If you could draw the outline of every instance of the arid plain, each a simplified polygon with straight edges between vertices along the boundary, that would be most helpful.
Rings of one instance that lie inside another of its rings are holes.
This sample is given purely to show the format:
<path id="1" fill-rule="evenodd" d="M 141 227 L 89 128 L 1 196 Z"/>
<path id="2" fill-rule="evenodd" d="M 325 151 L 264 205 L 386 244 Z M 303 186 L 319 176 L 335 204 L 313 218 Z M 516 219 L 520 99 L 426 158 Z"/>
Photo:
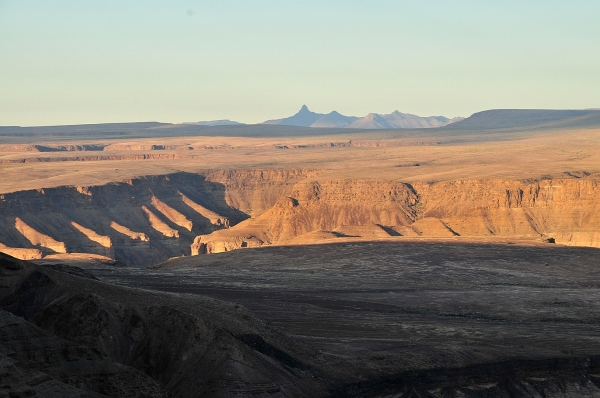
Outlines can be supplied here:
<path id="1" fill-rule="evenodd" d="M 266 125 L 210 127 L 153 123 L 0 129 L 0 251 L 29 262 L 2 256 L 2 308 L 26 320 L 2 312 L 5 341 L 0 355 L 20 371 L 16 387 L 48 396 L 48 391 L 114 395 L 163 396 L 168 393 L 177 396 L 599 396 L 600 344 L 597 319 L 600 234 L 600 110 L 559 116 L 551 113 L 488 111 L 443 128 L 404 130 L 323 129 Z M 45 363 L 31 359 L 58 348 L 57 338 L 95 349 L 94 354 L 55 355 Z M 64 373 L 84 357 L 94 367 L 109 369 L 99 385 L 98 373 Z M 23 339 L 17 330 L 36 328 L 42 347 Z M 30 354 L 27 359 L 9 348 L 17 342 Z M 48 380 L 37 384 L 31 372 L 43 372 Z"/>

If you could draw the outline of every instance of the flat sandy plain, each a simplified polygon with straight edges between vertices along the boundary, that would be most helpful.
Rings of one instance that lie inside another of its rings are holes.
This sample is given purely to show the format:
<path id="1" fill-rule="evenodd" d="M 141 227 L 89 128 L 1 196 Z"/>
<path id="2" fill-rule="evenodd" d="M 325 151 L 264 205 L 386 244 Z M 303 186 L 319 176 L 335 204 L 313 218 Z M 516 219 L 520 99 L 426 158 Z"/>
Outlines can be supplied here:
<path id="1" fill-rule="evenodd" d="M 81 137 L 66 136 L 4 137 L 0 135 L 0 193 L 69 185 L 88 186 L 129 179 L 139 176 L 168 174 L 179 171 L 195 173 L 210 170 L 229 169 L 302 168 L 323 170 L 323 177 L 359 179 L 377 178 L 406 182 L 425 181 L 447 181 L 461 179 L 529 179 L 579 177 L 600 172 L 600 128 L 542 128 L 480 131 L 465 131 L 433 130 L 357 131 L 318 129 L 320 134 L 301 128 L 279 131 L 280 136 L 244 137 L 218 136 L 204 137 L 94 138 L 88 135 Z M 23 147 L 31 144 L 42 144 L 47 146 L 90 145 L 105 146 L 104 151 L 78 151 L 38 152 L 24 151 Z M 214 134 L 231 133 L 214 128 Z"/>

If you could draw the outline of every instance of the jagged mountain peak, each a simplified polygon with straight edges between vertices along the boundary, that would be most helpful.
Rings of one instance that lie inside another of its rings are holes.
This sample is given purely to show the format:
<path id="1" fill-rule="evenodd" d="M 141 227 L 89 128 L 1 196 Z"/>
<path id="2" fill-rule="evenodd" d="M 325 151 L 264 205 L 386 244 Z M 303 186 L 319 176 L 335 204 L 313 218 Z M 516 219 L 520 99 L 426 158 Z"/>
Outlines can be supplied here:
<path id="1" fill-rule="evenodd" d="M 352 116 L 345 116 L 334 110 L 327 114 L 322 114 L 310 111 L 305 103 L 297 113 L 292 116 L 286 118 L 266 121 L 265 124 L 271 124 L 325 128 L 348 128 L 371 129 L 390 129 L 413 128 L 425 128 L 440 127 L 461 119 L 450 119 L 440 116 L 422 117 L 396 110 L 389 114 L 370 113 L 366 116 L 361 118 Z"/>

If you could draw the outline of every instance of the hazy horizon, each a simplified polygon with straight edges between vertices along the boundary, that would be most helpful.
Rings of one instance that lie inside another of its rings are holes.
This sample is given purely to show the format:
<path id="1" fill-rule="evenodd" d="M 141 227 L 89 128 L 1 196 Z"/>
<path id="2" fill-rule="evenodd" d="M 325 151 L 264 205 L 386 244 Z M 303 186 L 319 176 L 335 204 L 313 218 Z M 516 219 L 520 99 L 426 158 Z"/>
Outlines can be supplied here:
<path id="1" fill-rule="evenodd" d="M 168 3 L 132 1 L 127 2 L 23 1 L 0 0 L 0 69 L 0 125 L 30 126 L 149 121 L 176 123 L 228 119 L 250 124 L 293 115 L 304 104 L 317 113 L 336 111 L 344 115 L 364 116 L 370 113 L 404 112 L 422 116 L 464 117 L 488 109 L 576 109 L 599 108 L 600 94 L 600 54 L 594 49 L 600 33 L 600 2 L 578 1 L 562 4 L 537 1 L 491 3 L 426 1 L 416 4 L 406 1 L 342 2 L 229 2 L 181 1 Z"/>

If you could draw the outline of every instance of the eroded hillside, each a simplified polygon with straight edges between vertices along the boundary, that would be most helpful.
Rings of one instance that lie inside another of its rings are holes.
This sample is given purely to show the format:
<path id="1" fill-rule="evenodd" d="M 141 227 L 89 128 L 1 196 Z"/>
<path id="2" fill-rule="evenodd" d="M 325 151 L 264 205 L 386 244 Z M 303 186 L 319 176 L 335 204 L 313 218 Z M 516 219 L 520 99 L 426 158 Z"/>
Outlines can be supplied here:
<path id="1" fill-rule="evenodd" d="M 25 259 L 33 259 L 60 253 L 89 253 L 109 257 L 130 265 L 148 266 L 171 257 L 190 254 L 190 245 L 196 236 L 227 228 L 273 205 L 278 197 L 291 188 L 296 181 L 305 177 L 308 172 L 300 170 L 241 171 L 204 174 L 177 173 L 165 176 L 150 176 L 117 183 L 88 187 L 63 187 L 17 192 L 0 196 L 0 251 Z"/>
<path id="2" fill-rule="evenodd" d="M 310 243 L 341 238 L 377 239 L 397 236 L 416 237 L 452 237 L 529 238 L 569 245 L 600 247 L 600 188 L 597 180 L 571 178 L 567 179 L 532 181 L 486 180 L 470 180 L 434 183 L 416 183 L 411 185 L 398 182 L 374 180 L 346 180 L 304 181 L 297 184 L 290 195 L 282 197 L 273 207 L 258 217 L 246 220 L 231 229 L 218 231 L 197 237 L 191 250 L 193 254 L 221 252 L 242 247 L 251 247 L 267 244 Z"/>
<path id="3" fill-rule="evenodd" d="M 88 253 L 108 257 L 127 264 L 145 267 L 172 257 L 221 252 L 242 248 L 276 244 L 302 244 L 348 240 L 423 238 L 476 238 L 498 239 L 523 238 L 569 245 L 600 247 L 600 188 L 597 180 L 589 177 L 528 181 L 506 180 L 464 180 L 430 183 L 418 182 L 410 184 L 397 181 L 370 179 L 330 179 L 313 170 L 224 170 L 205 174 L 177 173 L 164 176 L 150 176 L 92 187 L 64 187 L 25 191 L 3 195 L 0 202 L 0 250 L 26 260 L 66 253 Z"/>

